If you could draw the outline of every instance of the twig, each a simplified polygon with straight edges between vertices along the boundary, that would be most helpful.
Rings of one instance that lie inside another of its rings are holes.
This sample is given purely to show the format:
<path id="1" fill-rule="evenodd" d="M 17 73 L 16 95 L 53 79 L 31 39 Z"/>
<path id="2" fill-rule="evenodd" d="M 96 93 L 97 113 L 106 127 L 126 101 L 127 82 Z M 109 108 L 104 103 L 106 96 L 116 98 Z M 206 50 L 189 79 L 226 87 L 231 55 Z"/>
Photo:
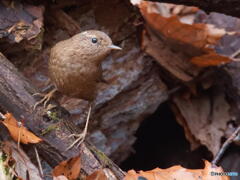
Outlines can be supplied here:
<path id="1" fill-rule="evenodd" d="M 226 150 L 229 146 L 234 140 L 237 136 L 240 131 L 240 126 L 238 126 L 231 136 L 226 140 L 222 146 L 212 162 L 213 165 L 216 165 L 223 155 Z"/>
<path id="2" fill-rule="evenodd" d="M 230 59 L 232 59 L 234 61 L 239 62 L 240 60 L 239 58 L 235 58 L 240 54 L 240 47 L 239 49 L 235 51 L 231 56 L 230 54 Z"/>
<path id="3" fill-rule="evenodd" d="M 19 149 L 20 149 L 20 145 L 21 133 L 21 128 L 19 128 L 18 134 L 17 147 Z"/>
<path id="4" fill-rule="evenodd" d="M 41 163 L 39 155 L 36 147 L 34 147 L 35 152 L 37 161 L 38 163 L 39 170 L 41 178 L 45 177 L 43 176 L 43 172 Z"/>
<path id="5" fill-rule="evenodd" d="M 240 47 L 239 49 L 235 51 L 231 56 L 230 54 L 230 58 L 233 59 L 238 55 L 240 54 Z"/>

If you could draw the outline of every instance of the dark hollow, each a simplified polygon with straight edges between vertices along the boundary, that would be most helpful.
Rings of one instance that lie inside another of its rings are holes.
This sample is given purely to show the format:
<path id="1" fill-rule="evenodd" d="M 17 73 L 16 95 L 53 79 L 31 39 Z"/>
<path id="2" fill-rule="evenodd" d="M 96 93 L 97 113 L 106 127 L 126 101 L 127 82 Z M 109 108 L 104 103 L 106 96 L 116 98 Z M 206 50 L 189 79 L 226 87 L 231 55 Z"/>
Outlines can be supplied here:
<path id="1" fill-rule="evenodd" d="M 204 166 L 203 159 L 212 160 L 211 153 L 203 146 L 194 151 L 191 151 L 189 142 L 187 141 L 185 137 L 183 128 L 176 122 L 174 115 L 167 103 L 163 103 L 165 104 L 160 105 L 156 112 L 151 116 L 145 120 L 144 120 L 136 133 L 137 140 L 134 145 L 134 149 L 136 152 L 131 155 L 128 159 L 123 162 L 120 166 L 123 170 L 135 169 L 136 170 L 150 170 L 157 167 L 162 168 L 166 168 L 170 167 L 174 165 L 181 165 L 186 168 L 203 168 Z"/>

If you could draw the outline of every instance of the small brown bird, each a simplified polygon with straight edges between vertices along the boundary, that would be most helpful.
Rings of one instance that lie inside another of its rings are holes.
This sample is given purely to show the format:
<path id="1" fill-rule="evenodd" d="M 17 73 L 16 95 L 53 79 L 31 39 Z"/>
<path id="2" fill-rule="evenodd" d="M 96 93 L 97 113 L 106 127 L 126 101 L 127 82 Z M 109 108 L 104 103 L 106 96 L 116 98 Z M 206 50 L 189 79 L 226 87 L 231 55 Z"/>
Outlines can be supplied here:
<path id="1" fill-rule="evenodd" d="M 97 83 L 102 80 L 102 70 L 101 63 L 105 58 L 113 49 L 117 50 L 121 50 L 121 48 L 117 46 L 113 45 L 112 41 L 108 35 L 103 32 L 95 30 L 89 30 L 78 34 L 74 36 L 69 39 L 62 41 L 56 44 L 51 50 L 49 62 L 49 75 L 51 80 L 56 88 L 52 91 L 47 94 L 42 100 L 35 104 L 34 108 L 39 104 L 44 102 L 44 106 L 49 101 L 56 89 L 65 95 L 72 97 L 83 99 L 92 102 L 95 98 L 97 90 L 96 89 Z M 70 148 L 79 141 L 82 142 L 85 137 L 87 129 L 89 117 L 91 111 L 91 107 L 90 105 L 87 121 L 83 132 L 76 141 L 72 144 Z"/>

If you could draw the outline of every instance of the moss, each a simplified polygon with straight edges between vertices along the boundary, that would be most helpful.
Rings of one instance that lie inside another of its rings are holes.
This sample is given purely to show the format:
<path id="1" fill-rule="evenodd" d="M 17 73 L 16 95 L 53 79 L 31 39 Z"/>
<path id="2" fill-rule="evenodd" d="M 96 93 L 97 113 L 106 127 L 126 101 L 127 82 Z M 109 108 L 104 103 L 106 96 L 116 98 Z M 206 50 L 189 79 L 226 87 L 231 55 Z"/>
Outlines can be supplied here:
<path id="1" fill-rule="evenodd" d="M 41 131 L 41 135 L 44 135 L 52 131 L 53 130 L 59 130 L 59 123 L 63 120 L 58 116 L 58 112 L 54 111 L 52 111 L 48 110 L 47 113 L 48 118 L 54 122 L 56 122 L 50 125 L 46 128 Z"/>
<path id="2" fill-rule="evenodd" d="M 56 123 L 51 125 L 50 125 L 46 128 L 42 130 L 41 134 L 42 136 L 52 131 L 53 130 L 58 130 L 59 126 L 58 128 L 59 124 L 60 123 Z"/>
<path id="3" fill-rule="evenodd" d="M 62 119 L 58 117 L 58 113 L 53 111 L 47 111 L 47 114 L 50 119 L 56 122 L 60 122 Z"/>
<path id="4" fill-rule="evenodd" d="M 93 153 L 100 161 L 102 164 L 102 165 L 106 166 L 111 165 L 111 160 L 101 151 L 92 146 L 89 147 L 89 148 Z"/>

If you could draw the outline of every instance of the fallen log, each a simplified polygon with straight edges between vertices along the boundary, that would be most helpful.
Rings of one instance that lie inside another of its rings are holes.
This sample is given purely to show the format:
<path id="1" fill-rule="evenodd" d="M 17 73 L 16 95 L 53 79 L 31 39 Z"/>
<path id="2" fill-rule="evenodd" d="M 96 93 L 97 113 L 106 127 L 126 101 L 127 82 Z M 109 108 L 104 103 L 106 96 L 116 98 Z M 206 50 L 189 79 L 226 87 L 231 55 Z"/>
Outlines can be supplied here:
<path id="1" fill-rule="evenodd" d="M 68 121 L 68 113 L 64 112 L 64 108 L 58 108 L 57 117 L 62 120 L 59 123 L 59 127 L 52 131 L 46 135 L 42 136 L 40 131 L 48 127 L 56 122 L 50 121 L 49 123 L 49 118 L 44 115 L 44 108 L 40 107 L 33 111 L 32 108 L 36 102 L 32 94 L 36 93 L 36 91 L 28 82 L 18 70 L 1 54 L 0 59 L 0 108 L 2 112 L 11 112 L 18 120 L 22 119 L 26 127 L 27 127 L 33 132 L 45 140 L 35 146 L 39 149 L 40 156 L 53 167 L 62 161 L 74 156 L 81 154 L 82 162 L 82 171 L 86 174 L 90 174 L 96 170 L 108 167 L 115 175 L 117 179 L 121 179 L 124 175 L 123 171 L 119 168 L 109 159 L 102 153 L 89 143 L 87 142 L 82 144 L 80 148 L 75 147 L 67 151 L 65 151 L 68 145 L 69 145 L 74 141 L 67 138 L 66 137 L 72 133 L 79 133 L 75 125 L 70 121 Z M 4 134 L 0 133 L 1 136 L 7 136 Z M 28 148 L 31 148 L 30 144 Z"/>

